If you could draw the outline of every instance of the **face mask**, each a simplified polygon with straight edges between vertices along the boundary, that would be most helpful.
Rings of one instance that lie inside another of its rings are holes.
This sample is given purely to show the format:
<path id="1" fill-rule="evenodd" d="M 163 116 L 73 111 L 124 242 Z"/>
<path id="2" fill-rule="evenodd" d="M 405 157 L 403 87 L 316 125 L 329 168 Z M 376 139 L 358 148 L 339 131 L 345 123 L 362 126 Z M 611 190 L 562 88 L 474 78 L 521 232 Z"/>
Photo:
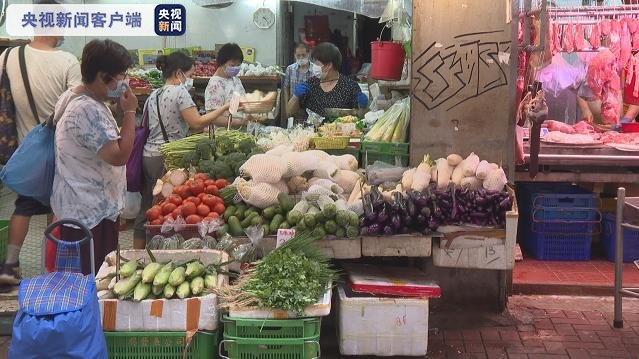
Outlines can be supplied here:
<path id="1" fill-rule="evenodd" d="M 117 80 L 117 84 L 115 89 L 108 89 L 107 92 L 107 96 L 110 98 L 119 98 L 126 90 L 126 83 L 129 81 L 125 80 L 127 79 Z"/>
<path id="2" fill-rule="evenodd" d="M 314 77 L 322 78 L 322 72 L 321 67 L 317 66 L 318 65 L 313 65 L 311 69 L 312 73 Z"/>
<path id="3" fill-rule="evenodd" d="M 308 65 L 309 61 L 309 59 L 307 58 L 297 59 L 297 64 L 300 66 L 304 66 Z"/>
<path id="4" fill-rule="evenodd" d="M 56 48 L 61 47 L 64 43 L 64 38 L 62 39 L 58 39 L 55 46 Z"/>
<path id="5" fill-rule="evenodd" d="M 193 86 L 193 79 L 191 78 L 187 78 L 182 72 L 182 75 L 184 78 L 185 79 L 183 83 L 182 81 L 181 84 L 188 92 Z"/>
<path id="6" fill-rule="evenodd" d="M 240 71 L 240 67 L 238 66 L 230 66 L 225 68 L 225 74 L 229 77 L 234 77 L 238 75 Z"/>

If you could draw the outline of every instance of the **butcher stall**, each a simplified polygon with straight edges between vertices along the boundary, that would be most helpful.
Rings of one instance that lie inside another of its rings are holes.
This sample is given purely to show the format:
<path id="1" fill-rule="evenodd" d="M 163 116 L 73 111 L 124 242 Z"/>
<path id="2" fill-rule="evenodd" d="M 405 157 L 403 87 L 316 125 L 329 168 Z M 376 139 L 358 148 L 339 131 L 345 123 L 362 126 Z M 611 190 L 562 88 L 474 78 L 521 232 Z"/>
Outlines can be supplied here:
<path id="1" fill-rule="evenodd" d="M 547 1 L 541 2 L 541 7 L 533 10 L 526 0 L 519 27 L 520 57 L 517 81 L 518 108 L 517 115 L 517 181 L 540 181 L 586 183 L 635 183 L 639 180 L 639 125 L 636 121 L 638 111 L 639 83 L 635 80 L 639 70 L 639 5 L 562 7 L 547 7 Z M 542 96 L 546 108 L 540 113 L 531 113 L 531 107 L 540 101 Z"/>

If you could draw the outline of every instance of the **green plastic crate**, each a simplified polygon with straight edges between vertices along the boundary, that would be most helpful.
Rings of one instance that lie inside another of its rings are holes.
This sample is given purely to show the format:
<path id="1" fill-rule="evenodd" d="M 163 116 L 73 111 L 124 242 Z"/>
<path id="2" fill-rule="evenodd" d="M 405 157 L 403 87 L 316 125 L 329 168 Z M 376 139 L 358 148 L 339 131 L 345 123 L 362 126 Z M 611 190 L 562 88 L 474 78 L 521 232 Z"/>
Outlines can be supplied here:
<path id="1" fill-rule="evenodd" d="M 0 220 L 0 260 L 3 264 L 6 258 L 6 254 L 8 242 L 9 222 L 9 220 Z"/>
<path id="2" fill-rule="evenodd" d="M 218 357 L 228 359 L 315 359 L 321 357 L 321 352 L 319 340 L 319 336 L 307 338 L 289 339 L 265 339 L 237 338 L 225 336 L 220 345 L 220 352 L 223 348 L 228 353 L 226 357 L 221 351 Z"/>
<path id="3" fill-rule="evenodd" d="M 360 150 L 361 156 L 362 167 L 372 164 L 376 161 L 380 161 L 394 165 L 407 166 L 409 161 L 409 143 L 376 142 L 362 141 Z"/>
<path id="4" fill-rule="evenodd" d="M 224 337 L 228 337 L 248 339 L 293 339 L 319 337 L 321 328 L 321 318 L 277 319 L 256 319 L 230 318 L 225 316 L 223 320 L 224 326 Z"/>
<path id="5" fill-rule="evenodd" d="M 104 332 L 108 351 L 108 357 L 115 359 L 165 359 L 182 358 L 186 343 L 186 332 Z M 192 340 L 186 356 L 187 359 L 213 359 L 218 358 L 219 331 L 215 330 L 206 332 L 202 331 L 196 333 Z"/>

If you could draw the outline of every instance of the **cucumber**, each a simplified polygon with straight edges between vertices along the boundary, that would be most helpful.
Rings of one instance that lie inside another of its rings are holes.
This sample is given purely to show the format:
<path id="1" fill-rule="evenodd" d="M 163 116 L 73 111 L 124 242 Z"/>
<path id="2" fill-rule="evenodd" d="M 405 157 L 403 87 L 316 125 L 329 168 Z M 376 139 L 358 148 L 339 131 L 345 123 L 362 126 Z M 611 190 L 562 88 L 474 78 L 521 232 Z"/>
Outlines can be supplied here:
<path id="1" fill-rule="evenodd" d="M 228 221 L 229 218 L 234 215 L 237 209 L 235 206 L 231 205 L 225 211 L 223 216 L 226 221 Z"/>
<path id="2" fill-rule="evenodd" d="M 272 220 L 270 224 L 270 232 L 273 233 L 277 233 L 277 229 L 279 229 L 280 223 L 281 225 L 284 220 L 284 217 L 280 214 L 276 214 Z"/>
<path id="3" fill-rule="evenodd" d="M 258 217 L 259 219 L 259 215 L 255 212 L 250 212 L 252 213 L 247 214 L 245 218 L 240 223 L 242 228 L 246 228 L 251 224 L 254 217 Z"/>
<path id="4" fill-rule="evenodd" d="M 231 216 L 229 219 L 228 223 L 229 227 L 229 233 L 233 236 L 235 237 L 244 235 L 244 232 L 240 223 L 239 219 L 235 216 Z"/>
<path id="5" fill-rule="evenodd" d="M 311 213 L 308 213 L 304 215 L 304 219 L 303 220 L 307 228 L 312 228 L 316 226 L 316 215 Z"/>
<path id="6" fill-rule="evenodd" d="M 262 214 L 264 218 L 270 221 L 274 216 L 275 214 L 275 206 L 270 206 L 272 207 L 268 207 L 263 210 Z"/>
<path id="7" fill-rule="evenodd" d="M 234 214 L 235 218 L 236 216 L 239 221 L 243 220 L 245 217 L 245 212 L 247 209 L 246 205 L 245 204 L 241 204 L 236 207 L 237 208 Z"/>
<path id="8" fill-rule="evenodd" d="M 254 215 L 252 219 L 250 225 L 251 226 L 256 226 L 262 224 L 263 220 L 259 215 Z"/>
<path id="9" fill-rule="evenodd" d="M 282 209 L 283 213 L 286 213 L 293 209 L 294 205 L 293 201 L 292 200 L 289 195 L 283 192 L 282 192 L 277 195 L 278 202 L 279 204 Z"/>
<path id="10" fill-rule="evenodd" d="M 288 222 L 284 221 L 285 222 L 282 222 L 278 228 L 279 229 L 290 229 L 290 224 L 289 226 Z"/>
<path id="11" fill-rule="evenodd" d="M 270 231 L 270 226 L 268 224 L 264 224 L 262 225 L 263 229 L 263 236 L 267 236 L 271 234 Z"/>
<path id="12" fill-rule="evenodd" d="M 218 236 L 218 238 L 223 236 L 228 233 L 229 229 L 229 225 L 228 224 L 224 224 L 218 228 L 216 232 Z"/>

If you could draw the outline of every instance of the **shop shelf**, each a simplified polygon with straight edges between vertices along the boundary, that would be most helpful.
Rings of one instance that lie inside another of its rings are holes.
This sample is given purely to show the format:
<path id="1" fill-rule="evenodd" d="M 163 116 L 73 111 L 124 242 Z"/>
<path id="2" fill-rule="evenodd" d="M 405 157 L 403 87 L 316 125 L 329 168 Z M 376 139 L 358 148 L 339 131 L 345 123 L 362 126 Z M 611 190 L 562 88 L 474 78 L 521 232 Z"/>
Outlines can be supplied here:
<path id="1" fill-rule="evenodd" d="M 601 244 L 606 255 L 609 261 L 615 261 L 616 247 L 615 243 L 616 241 L 616 221 L 615 214 L 608 213 L 603 215 L 602 226 Z M 637 259 L 639 259 L 639 231 L 628 228 L 624 228 L 623 241 L 623 262 L 632 262 Z"/>
<path id="2" fill-rule="evenodd" d="M 186 347 L 186 332 L 104 332 L 107 345 L 108 353 L 108 358 L 127 359 L 163 359 L 182 358 Z M 219 332 L 216 330 L 207 332 L 203 331 L 197 332 L 193 338 L 187 350 L 186 359 L 214 359 L 218 357 Z"/>
<path id="3" fill-rule="evenodd" d="M 6 254 L 8 241 L 9 223 L 9 220 L 0 220 L 0 260 L 3 264 L 6 258 Z"/>
<path id="4" fill-rule="evenodd" d="M 315 337 L 320 335 L 321 321 L 320 317 L 293 319 L 249 319 L 224 317 L 223 321 L 224 325 L 224 336 L 229 337 L 247 339 L 294 339 Z"/>
<path id="5" fill-rule="evenodd" d="M 220 352 L 219 358 L 240 359 L 314 359 L 320 357 L 320 350 L 319 335 L 314 337 L 290 339 L 261 339 L 239 338 L 224 336 L 224 339 L 220 345 L 220 351 L 224 350 L 229 354 L 226 356 Z"/>

